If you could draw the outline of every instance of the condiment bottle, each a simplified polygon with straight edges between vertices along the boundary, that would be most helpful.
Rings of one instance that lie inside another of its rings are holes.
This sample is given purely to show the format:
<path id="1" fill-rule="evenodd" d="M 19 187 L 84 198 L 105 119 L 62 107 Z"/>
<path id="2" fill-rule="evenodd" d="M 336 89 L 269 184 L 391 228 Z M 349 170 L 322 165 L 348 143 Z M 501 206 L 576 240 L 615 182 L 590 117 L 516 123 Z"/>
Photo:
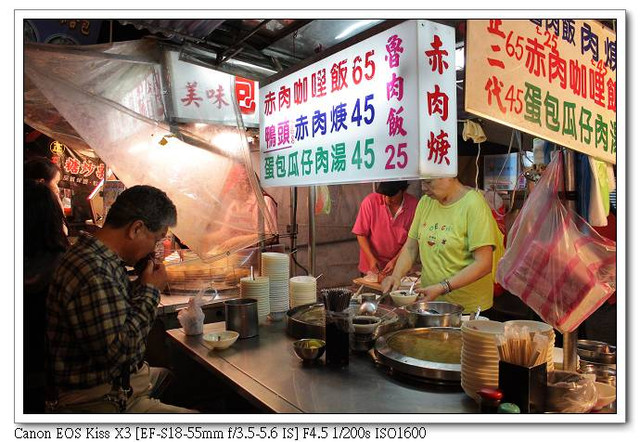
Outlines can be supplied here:
<path id="1" fill-rule="evenodd" d="M 521 412 L 519 407 L 516 404 L 512 403 L 501 403 L 498 408 L 497 413 L 500 414 L 518 414 Z"/>
<path id="2" fill-rule="evenodd" d="M 490 413 L 494 414 L 498 412 L 498 408 L 500 404 L 503 394 L 501 390 L 493 388 L 486 388 L 486 387 L 476 391 L 480 398 L 480 413 Z"/>

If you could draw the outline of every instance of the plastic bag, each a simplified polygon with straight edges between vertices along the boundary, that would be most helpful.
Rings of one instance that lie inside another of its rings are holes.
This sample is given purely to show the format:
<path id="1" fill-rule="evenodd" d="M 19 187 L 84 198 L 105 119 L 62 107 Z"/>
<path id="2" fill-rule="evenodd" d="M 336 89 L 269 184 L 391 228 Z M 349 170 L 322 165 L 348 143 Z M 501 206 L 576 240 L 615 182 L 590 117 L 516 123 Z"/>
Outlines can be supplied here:
<path id="1" fill-rule="evenodd" d="M 543 176 L 525 203 L 508 236 L 506 253 L 499 262 L 496 277 L 498 283 L 518 297 L 545 321 L 561 332 L 572 332 L 602 304 L 616 289 L 616 243 L 602 237 L 582 218 L 576 212 L 569 212 L 558 197 L 558 190 L 564 181 L 561 155 L 557 155 L 550 163 Z"/>
<path id="2" fill-rule="evenodd" d="M 179 311 L 177 317 L 186 335 L 197 335 L 202 334 L 205 315 L 201 307 L 204 302 L 203 299 L 203 291 L 200 291 L 195 297 L 189 299 L 187 307 Z"/>
<path id="3" fill-rule="evenodd" d="M 547 379 L 547 390 L 545 410 L 553 412 L 572 413 L 586 413 L 593 409 L 598 399 L 598 395 L 595 383 L 595 376 L 556 370 L 548 374 Z"/>

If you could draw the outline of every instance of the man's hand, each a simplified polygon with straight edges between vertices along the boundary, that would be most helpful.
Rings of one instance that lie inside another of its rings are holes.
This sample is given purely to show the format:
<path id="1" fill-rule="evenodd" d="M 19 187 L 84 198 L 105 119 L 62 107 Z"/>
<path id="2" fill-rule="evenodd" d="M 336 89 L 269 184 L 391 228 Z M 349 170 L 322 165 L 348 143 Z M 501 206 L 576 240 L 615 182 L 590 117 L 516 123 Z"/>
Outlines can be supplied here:
<path id="1" fill-rule="evenodd" d="M 397 255 L 396 257 L 390 260 L 386 265 L 382 271 L 383 274 L 386 275 L 390 275 L 393 271 L 395 267 L 397 260 Z"/>
<path id="2" fill-rule="evenodd" d="M 149 260 L 139 279 L 142 284 L 151 284 L 159 290 L 163 290 L 167 284 L 167 275 L 165 267 L 162 263 L 156 264 L 153 260 Z"/>
<path id="3" fill-rule="evenodd" d="M 384 279 L 381 283 L 381 287 L 382 293 L 387 293 L 394 290 L 397 290 L 400 285 L 401 281 L 401 278 L 393 275 L 391 275 L 384 278 Z"/>

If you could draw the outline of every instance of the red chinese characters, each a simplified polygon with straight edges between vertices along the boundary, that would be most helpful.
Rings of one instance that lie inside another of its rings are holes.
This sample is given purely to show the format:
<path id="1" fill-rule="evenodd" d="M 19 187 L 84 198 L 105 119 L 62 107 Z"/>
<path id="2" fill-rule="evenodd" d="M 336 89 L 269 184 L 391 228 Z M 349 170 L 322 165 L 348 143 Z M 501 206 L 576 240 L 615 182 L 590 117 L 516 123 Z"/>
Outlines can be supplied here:
<path id="1" fill-rule="evenodd" d="M 450 165 L 450 161 L 448 157 L 448 151 L 451 146 L 448 140 L 449 135 L 441 130 L 439 135 L 435 136 L 433 132 L 430 133 L 430 138 L 427 144 L 428 149 L 429 153 L 428 160 L 433 162 L 437 164 L 442 164 L 443 161 L 445 161 L 447 165 Z"/>
<path id="2" fill-rule="evenodd" d="M 441 75 L 444 70 L 448 69 L 449 65 L 444 59 L 449 55 L 448 51 L 440 49 L 443 45 L 442 41 L 438 35 L 436 35 L 433 42 L 431 44 L 432 50 L 425 51 L 425 55 L 427 56 L 429 65 L 431 66 L 433 72 L 437 72 Z"/>
<path id="3" fill-rule="evenodd" d="M 312 80 L 311 84 L 312 84 L 311 88 L 313 97 L 321 97 L 325 96 L 327 92 L 326 89 L 327 88 L 326 83 L 326 69 L 321 69 L 312 75 Z"/>
<path id="4" fill-rule="evenodd" d="M 400 62 L 404 52 L 403 42 L 401 38 L 394 34 L 388 38 L 385 47 L 387 53 L 384 58 L 390 69 L 400 68 Z M 390 107 L 386 123 L 388 128 L 388 134 L 393 137 L 406 136 L 407 133 L 403 126 L 404 120 L 402 114 L 404 110 L 403 106 L 396 107 Z M 393 70 L 390 80 L 386 85 L 387 95 L 387 102 L 394 98 L 400 102 L 404 99 L 404 78 L 398 75 Z M 389 145 L 386 152 L 392 152 L 387 165 L 386 169 L 390 168 L 389 164 L 396 153 L 396 149 L 394 145 Z M 397 167 L 402 168 L 406 167 L 407 161 L 402 162 L 396 162 Z"/>
<path id="5" fill-rule="evenodd" d="M 435 34 L 430 45 L 432 49 L 424 52 L 432 72 L 437 75 L 437 79 L 433 89 L 426 92 L 427 112 L 429 118 L 439 114 L 441 122 L 446 122 L 449 117 L 449 96 L 442 89 L 438 82 L 442 80 L 443 73 L 449 69 L 450 63 L 447 61 L 450 55 L 448 50 L 442 49 L 443 43 L 439 35 Z M 448 156 L 451 145 L 449 141 L 449 134 L 446 130 L 436 128 L 435 131 L 430 129 L 427 144 L 427 150 L 428 154 L 427 161 L 440 165 L 444 163 L 448 166 L 451 162 Z"/>
<path id="6" fill-rule="evenodd" d="M 68 157 L 65 162 L 64 166 L 64 170 L 69 173 L 76 175 L 79 173 L 81 164 L 80 161 L 74 158 L 70 157 Z"/>
<path id="7" fill-rule="evenodd" d="M 440 114 L 442 121 L 446 121 L 448 119 L 449 97 L 445 93 L 441 92 L 439 85 L 435 85 L 435 90 L 433 93 L 429 92 L 427 94 L 427 102 L 428 114 L 431 116 L 435 114 Z"/>
<path id="8" fill-rule="evenodd" d="M 387 121 L 388 129 L 388 134 L 391 136 L 399 135 L 406 136 L 407 133 L 403 126 L 404 119 L 401 115 L 404 109 L 401 105 L 397 110 L 393 108 L 390 109 L 389 114 Z"/>
<path id="9" fill-rule="evenodd" d="M 256 99 L 255 95 L 256 91 L 254 86 L 255 82 L 239 77 L 235 77 L 235 93 L 241 113 L 247 115 L 253 114 L 256 110 Z"/>
<path id="10" fill-rule="evenodd" d="M 96 168 L 95 164 L 93 162 L 86 160 L 84 160 L 81 166 L 80 171 L 79 173 L 86 177 L 90 176 L 95 170 Z"/>
<path id="11" fill-rule="evenodd" d="M 185 97 L 181 99 L 184 106 L 189 106 L 193 104 L 197 107 L 199 107 L 200 103 L 203 99 L 197 95 L 197 88 L 198 82 L 194 82 L 192 83 L 187 83 L 187 93 Z"/>
<path id="12" fill-rule="evenodd" d="M 398 67 L 400 59 L 400 54 L 404 52 L 404 48 L 402 46 L 402 39 L 397 36 L 398 35 L 393 35 L 388 39 L 385 47 L 388 55 L 385 55 L 385 61 L 387 61 L 390 68 Z"/>
<path id="13" fill-rule="evenodd" d="M 398 100 L 402 100 L 404 95 L 404 81 L 403 77 L 398 76 L 393 71 L 391 79 L 387 84 L 387 100 L 390 101 L 394 96 Z"/>
<path id="14" fill-rule="evenodd" d="M 485 89 L 487 92 L 487 100 L 489 105 L 492 105 L 492 99 L 494 98 L 499 108 L 502 113 L 506 113 L 506 108 L 503 104 L 501 99 L 501 95 L 502 87 L 504 86 L 503 82 L 498 80 L 495 76 L 490 77 L 485 84 Z"/>
<path id="15" fill-rule="evenodd" d="M 217 106 L 218 109 L 221 109 L 222 106 L 228 106 L 229 104 L 224 98 L 225 95 L 223 85 L 218 85 L 217 89 L 213 89 L 207 90 L 207 98 L 209 98 L 213 104 Z"/>
<path id="16" fill-rule="evenodd" d="M 347 80 L 347 69 L 346 65 L 347 61 L 346 59 L 334 64 L 331 69 L 331 92 L 339 91 L 343 89 L 348 87 Z"/>
<path id="17" fill-rule="evenodd" d="M 95 173 L 97 179 L 101 180 L 104 178 L 105 174 L 105 167 L 104 163 L 100 163 L 97 167 Z"/>

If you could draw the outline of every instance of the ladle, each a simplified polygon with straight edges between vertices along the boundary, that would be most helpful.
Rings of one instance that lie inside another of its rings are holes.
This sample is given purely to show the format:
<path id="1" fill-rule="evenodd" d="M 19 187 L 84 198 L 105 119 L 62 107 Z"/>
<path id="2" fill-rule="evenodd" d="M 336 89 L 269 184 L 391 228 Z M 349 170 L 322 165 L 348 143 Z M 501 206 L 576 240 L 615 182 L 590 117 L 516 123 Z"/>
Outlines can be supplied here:
<path id="1" fill-rule="evenodd" d="M 385 297 L 389 295 L 389 292 L 381 296 L 377 301 L 366 301 L 361 304 L 359 308 L 359 315 L 375 315 L 379 304 Z"/>

